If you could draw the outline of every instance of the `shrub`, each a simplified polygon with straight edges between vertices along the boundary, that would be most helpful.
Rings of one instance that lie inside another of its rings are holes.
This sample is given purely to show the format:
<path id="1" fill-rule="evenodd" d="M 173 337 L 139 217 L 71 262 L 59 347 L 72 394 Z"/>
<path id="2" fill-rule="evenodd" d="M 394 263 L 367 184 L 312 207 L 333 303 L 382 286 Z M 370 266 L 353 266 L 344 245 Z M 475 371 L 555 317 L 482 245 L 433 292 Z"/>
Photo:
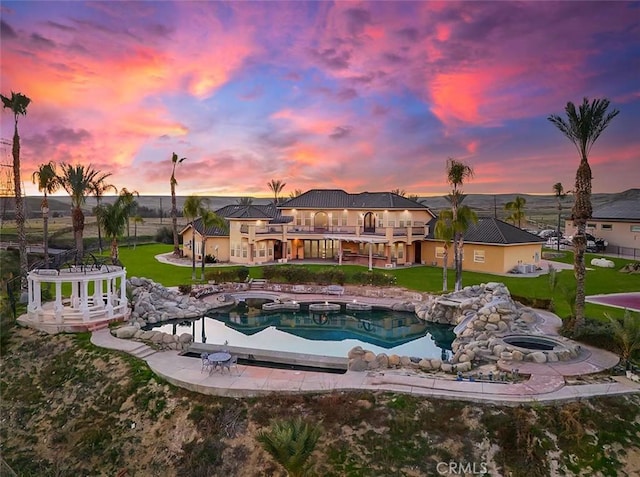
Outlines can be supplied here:
<path id="1" fill-rule="evenodd" d="M 178 288 L 179 292 L 184 295 L 188 295 L 191 293 L 192 289 L 192 285 L 190 284 L 182 284 L 184 285 L 179 285 Z"/>
<path id="2" fill-rule="evenodd" d="M 167 226 L 165 226 L 158 229 L 155 235 L 155 241 L 160 243 L 167 244 L 173 244 L 173 232 L 171 228 Z"/>
<path id="3" fill-rule="evenodd" d="M 245 281 L 248 277 L 250 272 L 248 267 L 241 267 L 236 270 L 237 279 L 241 282 Z"/>
<path id="4" fill-rule="evenodd" d="M 208 254 L 205 257 L 205 263 L 215 263 L 217 262 L 217 258 L 215 256 Z"/>

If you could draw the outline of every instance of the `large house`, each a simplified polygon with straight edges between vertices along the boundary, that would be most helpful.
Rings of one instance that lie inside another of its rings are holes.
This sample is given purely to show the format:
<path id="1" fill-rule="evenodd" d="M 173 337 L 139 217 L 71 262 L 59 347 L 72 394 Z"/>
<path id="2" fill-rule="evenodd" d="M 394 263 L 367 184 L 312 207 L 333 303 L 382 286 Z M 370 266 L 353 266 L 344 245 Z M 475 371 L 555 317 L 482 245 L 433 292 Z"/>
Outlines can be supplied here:
<path id="1" fill-rule="evenodd" d="M 228 230 L 213 229 L 203 230 L 201 219 L 197 219 L 181 231 L 184 254 L 191 257 L 190 242 L 195 229 L 195 251 L 197 260 L 201 260 L 203 254 L 215 256 L 218 261 L 240 264 L 257 264 L 276 261 L 283 262 L 291 260 L 333 260 L 340 264 L 347 262 L 367 265 L 371 267 L 389 267 L 413 263 L 422 263 L 422 242 L 429 231 L 427 224 L 436 216 L 427 206 L 394 193 L 384 192 L 367 192 L 352 194 L 336 189 L 313 189 L 281 203 L 276 207 L 272 205 L 229 205 L 215 212 L 228 221 Z M 201 246 L 203 235 L 205 249 Z"/>
<path id="2" fill-rule="evenodd" d="M 436 216 L 425 204 L 388 192 L 366 192 L 353 194 L 337 189 L 314 189 L 275 205 L 229 205 L 215 211 L 228 222 L 228 229 L 210 228 L 204 230 L 201 219 L 197 219 L 181 231 L 184 256 L 192 256 L 191 244 L 192 234 L 195 233 L 194 250 L 197 261 L 208 255 L 215 256 L 218 261 L 236 264 L 257 264 L 295 260 L 325 260 L 340 264 L 346 263 L 366 265 L 370 268 L 388 268 L 412 264 L 441 265 L 441 242 L 432 237 Z M 496 273 L 504 273 L 521 264 L 537 264 L 540 258 L 541 242 L 539 238 L 503 222 L 492 220 L 488 222 L 482 221 L 468 232 L 470 238 L 465 241 L 465 254 L 475 258 L 464 262 L 464 269 Z M 481 249 L 485 258 L 481 263 Z"/>

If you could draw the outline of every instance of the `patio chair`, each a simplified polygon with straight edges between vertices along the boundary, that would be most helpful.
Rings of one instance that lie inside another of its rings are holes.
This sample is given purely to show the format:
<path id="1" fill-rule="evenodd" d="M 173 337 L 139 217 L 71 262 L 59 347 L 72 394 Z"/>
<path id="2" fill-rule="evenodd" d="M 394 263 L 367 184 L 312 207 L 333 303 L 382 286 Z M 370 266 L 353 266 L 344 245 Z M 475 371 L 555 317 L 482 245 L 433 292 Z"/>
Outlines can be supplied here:
<path id="1" fill-rule="evenodd" d="M 225 368 L 228 369 L 229 373 L 231 373 L 231 367 L 235 367 L 237 371 L 238 369 L 237 363 L 238 357 L 234 354 L 228 361 L 221 363 L 222 369 L 223 372 Z"/>
<path id="2" fill-rule="evenodd" d="M 217 364 L 213 362 L 208 359 L 208 354 L 206 353 L 201 353 L 201 358 L 202 362 L 201 373 L 206 369 L 208 369 L 211 373 L 211 369 Z"/>

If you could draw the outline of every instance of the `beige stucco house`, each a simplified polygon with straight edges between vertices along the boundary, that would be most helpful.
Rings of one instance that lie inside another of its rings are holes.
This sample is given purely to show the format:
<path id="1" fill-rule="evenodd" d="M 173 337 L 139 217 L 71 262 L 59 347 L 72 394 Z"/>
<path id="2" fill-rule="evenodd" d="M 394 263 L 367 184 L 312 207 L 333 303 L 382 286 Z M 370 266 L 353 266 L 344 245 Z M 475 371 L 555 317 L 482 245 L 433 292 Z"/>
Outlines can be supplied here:
<path id="1" fill-rule="evenodd" d="M 181 230 L 184 256 L 192 257 L 191 238 L 195 231 L 194 251 L 199 262 L 206 255 L 215 256 L 218 261 L 236 264 L 257 264 L 298 260 L 330 261 L 340 264 L 344 263 L 365 265 L 371 268 L 390 268 L 411 264 L 422 264 L 442 266 L 442 243 L 433 237 L 436 215 L 423 204 L 393 193 L 385 192 L 366 192 L 353 194 L 337 189 L 314 189 L 275 205 L 229 205 L 215 211 L 228 222 L 228 229 L 210 228 L 204 231 L 199 218 Z M 538 237 L 497 219 L 482 219 L 468 231 L 465 237 L 463 269 L 491 273 L 506 273 L 519 266 L 538 266 L 541 254 L 542 240 Z"/>
<path id="2" fill-rule="evenodd" d="M 215 256 L 218 261 L 239 264 L 257 264 L 271 262 L 286 262 L 290 260 L 332 260 L 338 263 L 357 263 L 374 267 L 390 267 L 413 263 L 422 263 L 422 242 L 429 231 L 427 224 L 436 216 L 427 206 L 396 194 L 385 192 L 367 192 L 351 194 L 339 189 L 314 189 L 275 205 L 229 205 L 215 212 L 228 221 L 228 231 L 215 228 L 204 230 L 199 218 L 181 230 L 184 255 L 191 257 L 190 241 L 195 230 L 195 252 L 197 260 L 201 260 L 203 254 Z"/>
<path id="3" fill-rule="evenodd" d="M 480 218 L 476 224 L 471 225 L 464 235 L 463 248 L 463 270 L 495 274 L 504 274 L 516 270 L 522 273 L 534 271 L 540 265 L 543 239 L 526 231 L 495 218 Z M 443 267 L 444 242 L 437 239 L 431 231 L 423 242 L 423 256 L 428 264 Z M 453 267 L 453 252 L 450 246 L 449 251 L 448 266 Z M 432 231 L 435 227 L 435 219 L 429 227 Z"/>
<path id="4" fill-rule="evenodd" d="M 612 253 L 633 255 L 634 250 L 640 250 L 640 199 L 620 199 L 593 210 L 592 217 L 587 223 L 587 232 L 598 238 L 602 238 L 608 243 L 606 251 Z M 570 218 L 565 224 L 566 235 L 574 235 L 576 228 Z"/>

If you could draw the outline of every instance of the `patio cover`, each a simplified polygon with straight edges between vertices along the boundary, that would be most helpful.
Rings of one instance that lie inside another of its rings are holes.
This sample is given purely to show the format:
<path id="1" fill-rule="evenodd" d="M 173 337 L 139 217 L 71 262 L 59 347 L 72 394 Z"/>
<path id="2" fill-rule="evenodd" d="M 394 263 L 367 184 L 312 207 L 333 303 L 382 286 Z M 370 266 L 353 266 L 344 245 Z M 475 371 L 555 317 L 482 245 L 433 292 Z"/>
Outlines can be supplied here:
<path id="1" fill-rule="evenodd" d="M 386 238 L 370 236 L 339 235 L 325 234 L 324 237 L 326 239 L 339 241 L 339 265 L 342 265 L 342 241 L 354 242 L 359 243 L 369 243 L 369 271 L 371 271 L 373 267 L 373 250 L 371 244 L 376 243 L 390 243 Z"/>

